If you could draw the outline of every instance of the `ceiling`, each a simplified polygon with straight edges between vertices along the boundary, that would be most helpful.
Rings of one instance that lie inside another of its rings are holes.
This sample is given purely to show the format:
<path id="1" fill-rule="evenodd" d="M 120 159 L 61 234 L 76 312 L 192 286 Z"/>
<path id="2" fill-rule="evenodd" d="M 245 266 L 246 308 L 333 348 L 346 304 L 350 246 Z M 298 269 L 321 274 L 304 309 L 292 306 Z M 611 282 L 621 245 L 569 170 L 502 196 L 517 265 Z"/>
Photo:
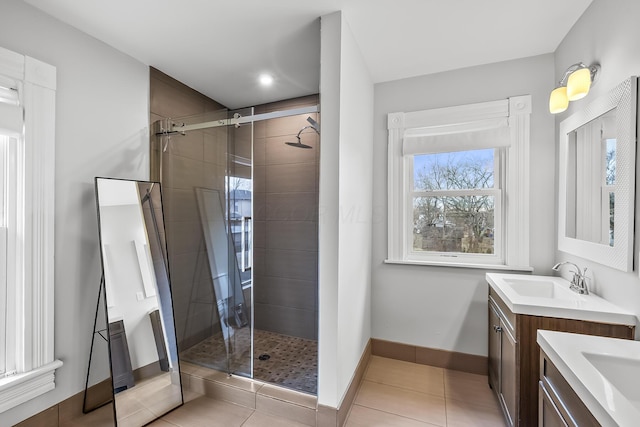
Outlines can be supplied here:
<path id="1" fill-rule="evenodd" d="M 553 52 L 592 0 L 253 0 L 219 1 L 215 0 L 23 0 L 28 3 L 131 56 L 148 65 L 155 67 L 230 108 L 250 106 L 319 92 L 320 46 L 320 16 L 341 10 L 361 50 L 372 79 L 376 83 Z M 256 81 L 261 72 L 272 74 L 276 81 L 272 87 L 263 88 Z"/>

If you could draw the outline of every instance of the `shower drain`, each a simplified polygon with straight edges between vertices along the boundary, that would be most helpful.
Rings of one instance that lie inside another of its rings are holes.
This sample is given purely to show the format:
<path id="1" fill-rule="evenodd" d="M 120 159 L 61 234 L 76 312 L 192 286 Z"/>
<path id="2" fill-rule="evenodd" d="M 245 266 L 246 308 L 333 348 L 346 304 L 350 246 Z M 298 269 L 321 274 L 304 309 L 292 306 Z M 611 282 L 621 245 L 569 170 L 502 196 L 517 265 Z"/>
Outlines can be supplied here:
<path id="1" fill-rule="evenodd" d="M 263 354 L 259 356 L 258 359 L 264 361 L 269 360 L 271 356 L 268 354 Z"/>

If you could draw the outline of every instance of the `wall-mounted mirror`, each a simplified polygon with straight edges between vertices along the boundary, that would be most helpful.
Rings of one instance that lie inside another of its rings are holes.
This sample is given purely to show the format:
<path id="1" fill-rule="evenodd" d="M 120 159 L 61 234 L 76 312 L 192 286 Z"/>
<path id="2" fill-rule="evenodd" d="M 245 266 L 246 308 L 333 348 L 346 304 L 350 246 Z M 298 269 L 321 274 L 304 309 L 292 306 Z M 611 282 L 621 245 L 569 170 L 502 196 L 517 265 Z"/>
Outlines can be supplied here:
<path id="1" fill-rule="evenodd" d="M 630 271 L 633 266 L 633 252 L 637 103 L 637 78 L 633 77 L 626 80 L 607 94 L 591 102 L 583 109 L 570 116 L 560 124 L 559 177 L 559 204 L 558 245 L 560 250 L 624 271 Z"/>
<path id="2" fill-rule="evenodd" d="M 104 178 L 96 178 L 96 186 L 100 239 L 106 300 L 111 376 L 113 388 L 115 417 L 118 424 L 130 426 L 141 426 L 151 422 L 183 403 L 166 248 L 160 184 L 156 183 Z"/>

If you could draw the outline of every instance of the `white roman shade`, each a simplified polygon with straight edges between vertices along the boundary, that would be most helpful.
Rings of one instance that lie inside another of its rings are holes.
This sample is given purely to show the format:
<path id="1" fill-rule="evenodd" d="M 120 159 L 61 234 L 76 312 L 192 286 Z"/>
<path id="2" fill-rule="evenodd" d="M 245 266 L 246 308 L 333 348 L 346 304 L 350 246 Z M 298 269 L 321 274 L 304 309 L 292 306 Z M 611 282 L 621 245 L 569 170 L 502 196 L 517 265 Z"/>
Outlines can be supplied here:
<path id="1" fill-rule="evenodd" d="M 17 106 L 7 104 L 0 102 L 0 134 L 12 137 L 17 137 L 22 134 L 23 124 L 23 113 L 21 108 Z"/>
<path id="2" fill-rule="evenodd" d="M 494 118 L 463 123 L 406 129 L 403 136 L 402 155 L 426 154 L 491 148 L 508 147 L 511 143 L 511 133 L 508 118 Z"/>

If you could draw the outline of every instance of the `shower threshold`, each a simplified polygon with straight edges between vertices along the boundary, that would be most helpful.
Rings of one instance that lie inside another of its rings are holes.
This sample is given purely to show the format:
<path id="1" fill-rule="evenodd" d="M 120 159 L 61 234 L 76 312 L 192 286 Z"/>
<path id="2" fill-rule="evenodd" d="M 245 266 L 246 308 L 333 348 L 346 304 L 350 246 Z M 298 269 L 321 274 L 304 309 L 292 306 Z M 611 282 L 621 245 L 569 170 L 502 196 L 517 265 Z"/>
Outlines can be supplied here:
<path id="1" fill-rule="evenodd" d="M 317 395 L 317 341 L 284 335 L 256 329 L 254 333 L 253 368 L 253 379 L 311 395 Z M 219 370 L 226 365 L 226 352 L 221 333 L 206 339 L 179 354 L 182 361 L 192 363 L 196 365 Z M 245 354 L 235 355 L 230 362 L 234 372 L 249 372 L 249 355 Z"/>
<path id="2" fill-rule="evenodd" d="M 285 418 L 306 425 L 315 426 L 317 419 L 317 400 L 316 396 L 262 382 L 260 380 L 227 374 L 213 369 L 204 367 L 188 362 L 181 362 L 181 372 L 185 389 L 197 395 L 203 395 L 228 402 L 258 411 Z M 193 394 L 188 398 L 193 399 Z"/>

